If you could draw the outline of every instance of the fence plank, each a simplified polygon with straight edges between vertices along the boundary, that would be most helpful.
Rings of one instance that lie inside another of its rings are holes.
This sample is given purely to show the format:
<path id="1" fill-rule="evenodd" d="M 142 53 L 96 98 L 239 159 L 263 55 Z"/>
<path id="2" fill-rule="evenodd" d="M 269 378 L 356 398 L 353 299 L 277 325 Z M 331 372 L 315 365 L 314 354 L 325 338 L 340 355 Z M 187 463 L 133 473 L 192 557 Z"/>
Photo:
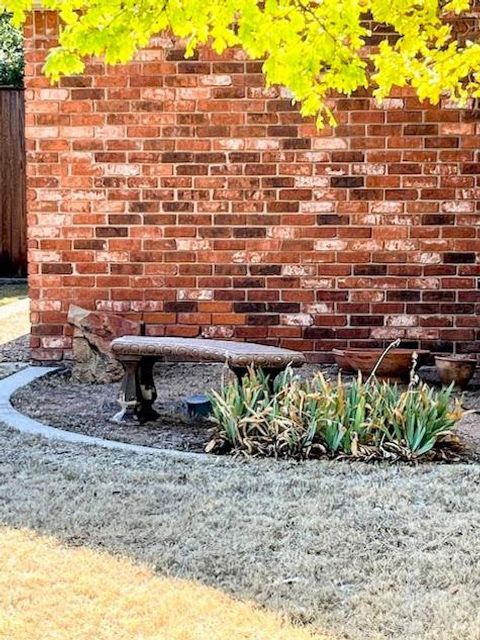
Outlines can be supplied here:
<path id="1" fill-rule="evenodd" d="M 26 276 L 27 263 L 26 254 L 26 213 L 25 190 L 25 138 L 24 133 L 25 115 L 24 94 L 23 90 L 4 88 L 0 88 L 0 277 L 17 276 Z"/>

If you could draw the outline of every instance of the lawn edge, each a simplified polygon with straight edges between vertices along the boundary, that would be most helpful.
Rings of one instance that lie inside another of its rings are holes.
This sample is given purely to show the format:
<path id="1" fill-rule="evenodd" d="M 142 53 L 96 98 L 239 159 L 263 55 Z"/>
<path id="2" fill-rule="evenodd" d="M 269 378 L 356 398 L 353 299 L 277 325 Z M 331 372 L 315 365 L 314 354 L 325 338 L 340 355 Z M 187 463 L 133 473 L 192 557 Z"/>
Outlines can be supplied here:
<path id="1" fill-rule="evenodd" d="M 23 433 L 74 444 L 99 446 L 108 449 L 140 454 L 157 455 L 174 458 L 180 460 L 190 460 L 214 462 L 218 461 L 218 456 L 210 454 L 181 451 L 137 445 L 82 434 L 47 425 L 31 418 L 23 414 L 13 407 L 11 400 L 12 395 L 19 389 L 29 384 L 35 380 L 59 370 L 59 367 L 45 367 L 29 366 L 24 369 L 7 377 L 0 381 L 0 422 L 14 429 Z"/>

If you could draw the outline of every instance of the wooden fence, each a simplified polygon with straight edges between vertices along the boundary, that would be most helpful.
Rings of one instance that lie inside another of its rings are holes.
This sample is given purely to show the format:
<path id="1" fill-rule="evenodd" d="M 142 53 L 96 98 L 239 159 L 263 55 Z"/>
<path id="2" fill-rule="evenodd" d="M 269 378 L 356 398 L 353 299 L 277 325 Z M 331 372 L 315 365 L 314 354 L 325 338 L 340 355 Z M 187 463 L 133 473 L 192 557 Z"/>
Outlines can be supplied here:
<path id="1" fill-rule="evenodd" d="M 24 93 L 22 89 L 0 88 L 0 277 L 21 276 L 26 275 L 27 262 L 26 255 L 26 212 L 25 189 L 25 136 L 24 132 L 25 116 Z"/>

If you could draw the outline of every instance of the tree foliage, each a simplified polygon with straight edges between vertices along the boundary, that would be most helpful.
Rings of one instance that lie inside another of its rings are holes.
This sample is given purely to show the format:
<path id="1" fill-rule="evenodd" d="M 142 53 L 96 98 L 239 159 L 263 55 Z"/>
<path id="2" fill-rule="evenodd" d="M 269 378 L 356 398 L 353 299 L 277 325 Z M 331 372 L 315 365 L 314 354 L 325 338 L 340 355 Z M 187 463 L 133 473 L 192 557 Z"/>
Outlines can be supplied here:
<path id="1" fill-rule="evenodd" d="M 21 87 L 23 84 L 24 59 L 23 54 L 23 38 L 21 33 L 12 23 L 9 15 L 5 13 L 0 15 L 0 86 L 8 86 Z"/>
<path id="2" fill-rule="evenodd" d="M 437 103 L 443 94 L 463 105 L 469 96 L 480 96 L 480 42 L 458 40 L 450 22 L 451 16 L 469 11 L 469 0 L 42 0 L 43 7 L 59 11 L 64 24 L 60 37 L 60 45 L 50 52 L 45 67 L 46 73 L 55 81 L 60 75 L 82 73 L 85 57 L 93 55 L 103 57 L 108 64 L 128 62 L 139 48 L 146 46 L 152 36 L 166 30 L 186 40 L 188 57 L 200 46 L 209 43 L 218 53 L 235 46 L 241 46 L 250 57 L 263 59 L 267 84 L 280 84 L 289 89 L 305 115 L 317 115 L 320 123 L 331 116 L 326 98 L 333 91 L 349 95 L 358 88 L 370 88 L 379 101 L 388 96 L 394 86 L 411 86 L 420 98 Z M 32 6 L 32 0 L 0 0 L 0 8 L 13 12 L 17 23 L 21 23 Z M 371 22 L 386 25 L 396 37 L 385 36 L 376 47 L 368 47 Z"/>

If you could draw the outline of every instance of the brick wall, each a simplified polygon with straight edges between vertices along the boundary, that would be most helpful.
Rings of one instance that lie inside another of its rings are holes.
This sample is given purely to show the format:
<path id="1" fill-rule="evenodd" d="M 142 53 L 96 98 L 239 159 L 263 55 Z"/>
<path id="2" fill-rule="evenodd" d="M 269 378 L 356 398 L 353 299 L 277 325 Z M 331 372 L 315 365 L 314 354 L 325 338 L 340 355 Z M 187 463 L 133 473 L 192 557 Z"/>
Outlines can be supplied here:
<path id="1" fill-rule="evenodd" d="M 398 92 L 380 108 L 367 96 L 336 100 L 338 129 L 317 132 L 311 122 L 302 119 L 284 92 L 264 88 L 260 63 L 248 61 L 237 51 L 221 58 L 204 49 L 195 60 L 184 60 L 182 51 L 171 40 L 158 40 L 127 67 L 108 68 L 95 61 L 82 77 L 66 78 L 53 88 L 40 73 L 45 50 L 55 43 L 56 15 L 38 12 L 27 31 L 28 195 L 34 357 L 43 361 L 68 356 L 72 341 L 65 320 L 69 303 L 144 319 L 151 335 L 223 337 L 265 342 L 302 350 L 318 361 L 330 359 L 329 351 L 335 346 L 377 344 L 396 338 L 437 351 L 475 352 L 480 347 L 479 313 L 480 239 L 478 126 L 472 111 L 421 105 L 406 92 Z"/>

